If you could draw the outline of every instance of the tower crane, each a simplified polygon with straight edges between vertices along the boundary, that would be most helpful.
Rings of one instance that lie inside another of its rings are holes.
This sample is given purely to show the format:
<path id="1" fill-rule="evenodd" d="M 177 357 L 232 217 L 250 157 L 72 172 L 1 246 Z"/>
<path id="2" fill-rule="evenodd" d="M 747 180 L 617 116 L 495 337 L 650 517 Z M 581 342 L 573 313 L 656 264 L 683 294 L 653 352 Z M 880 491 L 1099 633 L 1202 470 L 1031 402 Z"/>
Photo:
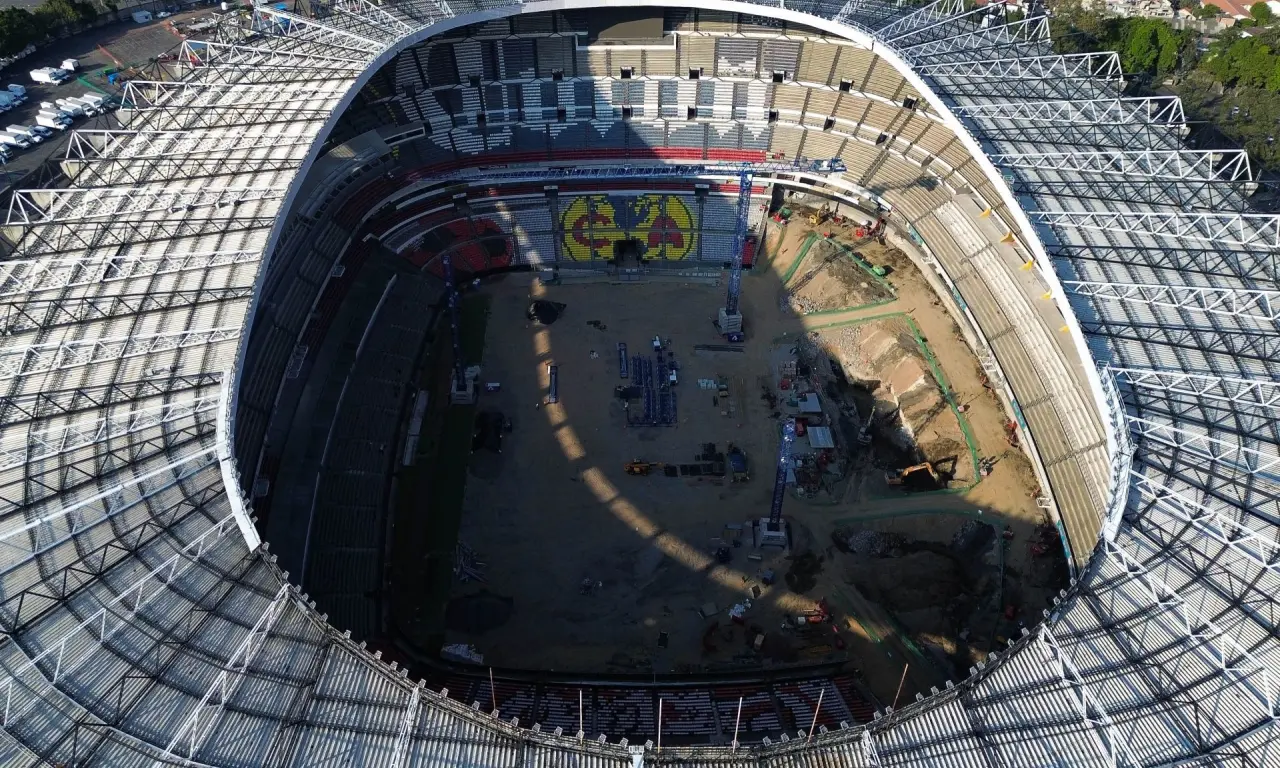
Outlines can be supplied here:
<path id="1" fill-rule="evenodd" d="M 792 173 L 835 174 L 844 172 L 846 168 L 842 160 L 837 158 L 822 160 L 797 160 L 790 164 L 770 163 L 743 163 L 739 171 L 739 187 L 735 233 L 725 305 L 720 309 L 716 325 L 728 341 L 739 342 L 743 340 L 743 327 L 740 303 L 741 282 L 744 254 L 749 228 L 749 220 L 754 173 L 761 171 L 768 171 L 776 173 Z"/>
<path id="2" fill-rule="evenodd" d="M 782 518 L 782 508 L 787 480 L 787 473 L 790 468 L 792 448 L 797 436 L 797 426 L 794 418 L 788 418 L 783 422 L 780 436 L 776 472 L 769 517 L 759 520 L 757 530 L 757 542 L 759 546 L 775 546 L 784 548 L 788 547 L 788 538 Z"/>
<path id="3" fill-rule="evenodd" d="M 460 326 L 458 294 L 450 250 L 446 249 L 440 255 L 446 286 L 446 302 L 450 331 L 453 360 L 450 400 L 454 404 L 469 404 L 475 401 L 475 382 L 467 377 L 460 342 Z"/>

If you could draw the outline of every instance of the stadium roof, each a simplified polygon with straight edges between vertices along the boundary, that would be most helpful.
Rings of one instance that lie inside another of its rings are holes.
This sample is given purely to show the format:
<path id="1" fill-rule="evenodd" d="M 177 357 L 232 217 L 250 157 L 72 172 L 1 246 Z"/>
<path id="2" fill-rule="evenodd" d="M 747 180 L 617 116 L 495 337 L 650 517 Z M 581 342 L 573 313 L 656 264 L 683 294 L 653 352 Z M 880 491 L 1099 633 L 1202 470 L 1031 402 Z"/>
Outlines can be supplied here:
<path id="1" fill-rule="evenodd" d="M 1043 623 L 965 681 L 870 724 L 775 744 L 631 754 L 625 746 L 527 730 L 430 693 L 329 627 L 259 544 L 232 457 L 243 341 L 275 242 L 329 130 L 369 74 L 404 47 L 442 30 L 518 12 L 600 5 L 574 1 L 514 4 L 345 1 L 312 8 L 312 17 L 264 8 L 225 18 L 212 42 L 185 42 L 177 60 L 157 68 L 173 78 L 128 83 L 118 128 L 75 132 L 58 183 L 14 193 L 7 220 L 17 246 L 0 268 L 6 338 L 0 349 L 1 540 L 0 764 L 316 765 L 331 760 L 382 765 L 628 764 L 640 760 L 793 765 L 1274 765 L 1280 763 L 1280 641 L 1277 637 L 1280 357 L 1279 218 L 1250 212 L 1248 157 L 1187 149 L 1182 111 L 1175 98 L 1125 98 L 1115 54 L 1055 55 L 1040 14 L 1005 23 L 951 0 L 913 8 L 879 0 L 753 4 L 707 0 L 700 7 L 777 17 L 850 38 L 895 63 L 979 157 L 1018 233 L 1068 317 L 1069 329 L 1090 365 L 1087 392 L 1067 383 L 1052 393 L 1082 473 L 1108 494 L 1091 500 L 1096 517 L 1067 521 L 1077 542 L 1102 534 L 1086 566 Z"/>

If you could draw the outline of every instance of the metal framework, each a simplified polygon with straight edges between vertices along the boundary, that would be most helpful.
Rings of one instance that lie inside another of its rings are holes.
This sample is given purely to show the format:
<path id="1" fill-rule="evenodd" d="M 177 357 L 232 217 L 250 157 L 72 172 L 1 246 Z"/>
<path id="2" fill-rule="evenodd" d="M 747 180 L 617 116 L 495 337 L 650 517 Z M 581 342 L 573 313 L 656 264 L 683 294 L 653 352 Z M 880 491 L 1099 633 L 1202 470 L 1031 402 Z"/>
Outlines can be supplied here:
<path id="1" fill-rule="evenodd" d="M 179 755 L 186 759 L 192 759 L 216 727 L 228 701 L 233 697 L 246 676 L 247 671 L 290 599 L 290 585 L 285 583 L 280 586 L 273 599 L 232 653 L 223 670 L 218 673 L 194 708 L 177 729 L 165 749 L 166 754 Z"/>
<path id="2" fill-rule="evenodd" d="M 59 428 L 30 432 L 25 446 L 15 449 L 0 449 L 0 471 L 102 442 L 120 435 L 132 433 L 177 420 L 216 410 L 218 403 L 218 394 L 200 396 L 187 400 L 169 402 L 162 405 L 125 412 L 83 423 L 72 423 Z"/>
<path id="3" fill-rule="evenodd" d="M 1280 216 L 1269 214 L 1228 214 L 1172 212 L 1096 212 L 1044 210 L 1028 212 L 1033 221 L 1057 228 L 1074 228 L 1128 234 L 1251 247 L 1280 249 Z"/>
<path id="4" fill-rule="evenodd" d="M 1269 410 L 1280 408 L 1280 381 L 1252 379 L 1203 373 L 1190 373 L 1179 371 L 1110 367 L 1108 369 L 1122 381 L 1132 387 L 1150 389 L 1193 398 L 1204 398 Z"/>
<path id="5" fill-rule="evenodd" d="M 503 25 L 501 5 L 421 0 L 303 0 L 289 11 L 266 6 L 220 15 L 207 40 L 188 39 L 123 86 L 121 110 L 70 136 L 65 153 L 10 194 L 5 235 L 13 250 L 0 265 L 0 491 L 0 617 L 10 660 L 0 678 L 1 734 L 41 761 L 72 764 L 131 763 L 288 766 L 324 758 L 382 760 L 395 768 L 426 764 L 633 764 L 651 752 L 524 729 L 431 693 L 329 627 L 260 546 L 247 491 L 271 476 L 236 453 L 268 432 L 271 395 L 301 332 L 328 311 L 319 294 L 345 243 L 363 245 L 370 231 L 347 220 L 366 181 L 419 154 L 458 162 L 420 187 L 630 179 L 730 179 L 740 191 L 726 309 L 736 310 L 751 183 L 767 177 L 823 188 L 867 188 L 891 204 L 986 333 L 991 370 L 1019 361 L 1001 374 L 1036 445 L 1064 453 L 1042 464 L 1075 552 L 1099 545 L 1041 626 L 956 687 L 863 726 L 760 745 L 669 749 L 657 761 L 784 768 L 818 764 L 1016 766 L 1028 761 L 1016 742 L 1034 739 L 1054 760 L 1128 767 L 1274 759 L 1265 744 L 1280 731 L 1278 679 L 1280 446 L 1279 217 L 1254 212 L 1254 174 L 1245 152 L 1189 150 L 1182 104 L 1175 98 L 1123 96 L 1124 74 L 1116 53 L 1050 54 L 1047 17 L 1035 6 L 1015 21 L 998 4 L 966 10 L 961 0 L 755 3 L 749 34 L 700 28 L 697 35 L 747 41 L 806 27 L 854 38 L 839 54 L 870 48 L 865 82 L 842 89 L 876 106 L 854 129 L 831 107 L 828 144 L 863 170 L 853 179 L 842 161 L 616 161 L 543 131 L 538 150 L 571 148 L 585 164 L 549 169 L 484 160 L 520 149 L 511 87 L 532 95 L 548 78 L 489 76 L 539 26 Z M 464 103 L 491 106 L 489 128 L 427 114 L 420 100 L 431 63 L 407 58 L 415 77 L 363 75 L 374 62 L 394 61 L 400 41 L 458 13 L 484 21 L 437 44 L 485 42 L 483 59 L 454 56 L 459 79 L 486 72 L 480 90 L 459 84 Z M 355 156 L 318 192 L 296 178 L 356 87 L 361 131 L 418 113 L 432 130 L 398 140 L 389 156 Z M 779 110 L 802 143 L 790 146 L 733 103 L 699 118 L 697 140 L 657 115 L 673 157 L 714 157 L 713 129 L 735 131 L 737 151 L 750 158 L 822 144 L 806 94 L 806 111 Z M 1034 307 L 1042 289 L 1064 312 L 1081 358 L 1098 358 L 1099 404 L 1074 383 L 1080 363 Z M 779 523 L 794 424 L 783 423 L 770 521 Z M 828 43 L 813 35 L 795 53 L 795 72 L 823 71 L 811 56 Z M 575 100 L 609 148 L 611 109 L 586 109 Z M 214 736 L 233 731 L 272 735 L 240 744 Z M 575 81 L 608 80 L 592 61 Z M 1016 713 L 1016 736 L 996 714 L 995 705 Z M 1011 253 L 1037 271 L 1020 279 Z"/>
<path id="6" fill-rule="evenodd" d="M 1080 123 L 1092 126 L 1114 124 L 1132 125 L 1139 127 L 1150 125 L 1180 126 L 1186 123 L 1181 101 L 1176 97 L 1126 97 L 1103 99 L 1025 101 L 1010 101 L 961 105 L 952 110 L 957 117 L 975 119 L 1008 120 L 1030 123 Z"/>
<path id="7" fill-rule="evenodd" d="M 1135 302 L 1173 309 L 1224 315 L 1237 318 L 1273 322 L 1280 320 L 1280 289 L 1272 290 L 1202 286 L 1064 281 L 1064 288 L 1077 295 L 1120 302 Z"/>
<path id="8" fill-rule="evenodd" d="M 1253 179 L 1247 152 L 1242 150 L 1230 151 L 1162 150 L 1141 149 L 1132 151 L 1072 152 L 1045 152 L 990 155 L 992 162 L 1001 167 L 1044 171 L 1113 174 L 1130 178 L 1137 177 L 1166 178 L 1184 180 L 1214 180 L 1247 181 Z"/>

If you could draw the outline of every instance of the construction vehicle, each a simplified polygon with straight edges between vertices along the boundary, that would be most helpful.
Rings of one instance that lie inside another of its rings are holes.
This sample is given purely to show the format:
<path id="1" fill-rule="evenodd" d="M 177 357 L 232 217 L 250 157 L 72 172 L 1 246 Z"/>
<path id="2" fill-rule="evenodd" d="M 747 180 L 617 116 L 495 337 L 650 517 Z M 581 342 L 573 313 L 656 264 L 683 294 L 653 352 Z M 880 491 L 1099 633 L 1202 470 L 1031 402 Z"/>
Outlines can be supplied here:
<path id="1" fill-rule="evenodd" d="M 624 466 L 625 471 L 628 475 L 641 476 L 646 476 L 650 474 L 652 470 L 660 469 L 666 465 L 658 462 L 648 462 L 640 460 L 633 460 L 628 462 Z"/>
<path id="2" fill-rule="evenodd" d="M 825 203 L 819 210 L 811 212 L 808 217 L 809 223 L 814 226 L 818 226 L 830 219 L 832 214 L 830 209 Z"/>
<path id="3" fill-rule="evenodd" d="M 901 486 L 906 490 L 934 490 L 940 487 L 942 481 L 930 462 L 924 462 L 899 470 L 888 470 L 885 475 L 886 483 L 893 486 Z"/>

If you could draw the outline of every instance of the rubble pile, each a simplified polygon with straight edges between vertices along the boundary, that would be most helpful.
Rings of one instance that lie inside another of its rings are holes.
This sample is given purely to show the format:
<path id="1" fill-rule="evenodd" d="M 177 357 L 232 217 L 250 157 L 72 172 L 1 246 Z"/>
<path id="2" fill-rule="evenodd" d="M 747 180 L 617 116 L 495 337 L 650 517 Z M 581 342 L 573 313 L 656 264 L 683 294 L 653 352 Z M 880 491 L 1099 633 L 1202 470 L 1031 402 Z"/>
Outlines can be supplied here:
<path id="1" fill-rule="evenodd" d="M 897 556 L 901 554 L 901 550 L 908 540 L 903 534 L 880 532 L 862 529 L 842 529 L 834 532 L 832 536 L 838 547 L 843 551 L 853 554 L 879 558 Z"/>

